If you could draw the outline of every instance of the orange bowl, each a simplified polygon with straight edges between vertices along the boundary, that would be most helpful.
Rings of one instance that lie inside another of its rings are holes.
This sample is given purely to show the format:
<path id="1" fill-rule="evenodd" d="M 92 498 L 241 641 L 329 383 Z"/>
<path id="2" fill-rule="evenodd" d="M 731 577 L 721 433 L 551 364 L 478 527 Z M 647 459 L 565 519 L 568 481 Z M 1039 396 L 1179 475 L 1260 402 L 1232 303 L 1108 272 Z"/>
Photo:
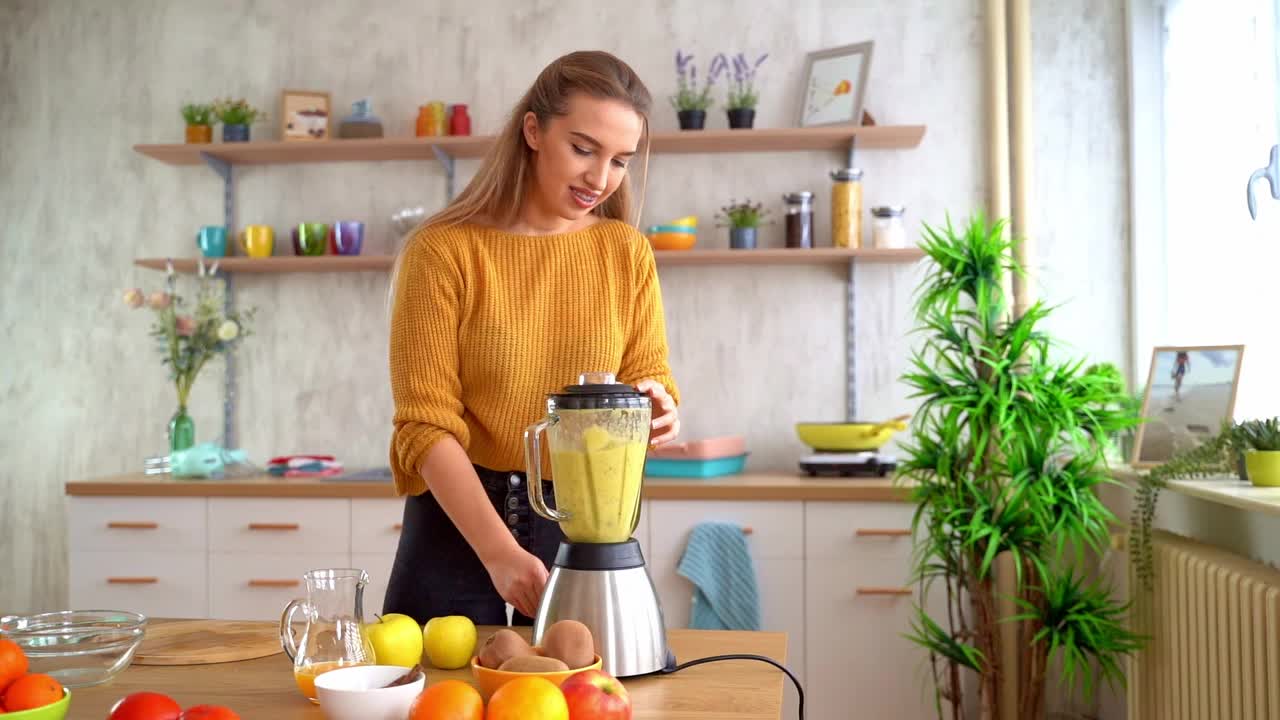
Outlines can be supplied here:
<path id="1" fill-rule="evenodd" d="M 514 672 L 485 668 L 478 663 L 478 656 L 473 656 L 471 663 L 472 673 L 478 684 L 480 692 L 486 704 L 494 692 L 508 681 L 522 677 L 541 677 L 551 682 L 558 687 L 570 677 L 580 672 L 593 669 L 598 670 L 602 668 L 602 659 L 597 653 L 591 665 L 581 668 L 563 671 L 543 672 Z"/>
<path id="2" fill-rule="evenodd" d="M 696 234 L 690 233 L 662 232 L 656 232 L 648 235 L 650 241 L 654 250 L 689 250 L 695 245 L 697 238 Z"/>

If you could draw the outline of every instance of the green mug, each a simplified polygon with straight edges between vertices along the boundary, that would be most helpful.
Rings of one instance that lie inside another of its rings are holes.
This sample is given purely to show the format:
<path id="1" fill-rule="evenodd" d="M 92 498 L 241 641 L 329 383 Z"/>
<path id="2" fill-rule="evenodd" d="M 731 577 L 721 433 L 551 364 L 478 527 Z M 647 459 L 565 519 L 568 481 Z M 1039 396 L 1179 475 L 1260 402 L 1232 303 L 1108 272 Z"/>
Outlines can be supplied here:
<path id="1" fill-rule="evenodd" d="M 328 230 L 328 225 L 324 223 L 300 223 L 292 231 L 292 239 L 295 255 L 302 256 L 320 256 L 326 253 Z"/>

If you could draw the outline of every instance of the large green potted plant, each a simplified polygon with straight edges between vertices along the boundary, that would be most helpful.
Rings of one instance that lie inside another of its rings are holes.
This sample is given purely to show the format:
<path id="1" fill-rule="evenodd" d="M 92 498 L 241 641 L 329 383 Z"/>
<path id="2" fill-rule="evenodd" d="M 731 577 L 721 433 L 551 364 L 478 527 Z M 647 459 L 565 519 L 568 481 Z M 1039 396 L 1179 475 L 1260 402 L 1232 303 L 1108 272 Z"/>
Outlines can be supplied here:
<path id="1" fill-rule="evenodd" d="M 981 717 L 996 720 L 1043 718 L 1046 681 L 1053 661 L 1067 689 L 1079 682 L 1087 694 L 1093 691 L 1093 667 L 1109 682 L 1122 684 L 1121 658 L 1139 648 L 1141 640 L 1124 626 L 1125 609 L 1102 580 L 1087 579 L 1082 566 L 1087 551 L 1101 553 L 1108 545 L 1112 515 L 1095 495 L 1095 487 L 1112 481 L 1104 457 L 1113 434 L 1137 421 L 1123 409 L 1123 392 L 1106 373 L 1085 371 L 1083 361 L 1057 359 L 1053 339 L 1038 326 L 1051 310 L 1038 302 L 1014 318 L 1002 282 L 1017 269 L 1002 221 L 990 225 L 980 214 L 962 228 L 926 226 L 922 245 L 932 268 L 918 291 L 916 313 L 924 339 L 904 380 L 922 402 L 899 474 L 913 481 L 915 568 L 921 596 L 944 597 L 945 614 L 933 617 L 920 602 L 910 638 L 929 651 L 938 717 L 966 718 L 966 675 L 974 675 Z M 1018 610 L 1014 617 L 1000 618 L 995 568 L 1005 561 Z M 1016 671 L 1017 709 L 1012 717 L 1002 716 L 997 697 L 1006 673 Z M 999 656 L 1003 634 L 1016 634 L 1017 667 L 1002 667 Z"/>

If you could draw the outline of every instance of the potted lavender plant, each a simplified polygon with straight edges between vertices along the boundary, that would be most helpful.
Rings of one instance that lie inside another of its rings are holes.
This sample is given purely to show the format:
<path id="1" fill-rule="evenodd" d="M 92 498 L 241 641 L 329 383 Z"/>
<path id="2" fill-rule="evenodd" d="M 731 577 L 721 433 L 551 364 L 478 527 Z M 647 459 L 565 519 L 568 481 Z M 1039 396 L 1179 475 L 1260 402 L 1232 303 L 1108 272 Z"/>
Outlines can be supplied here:
<path id="1" fill-rule="evenodd" d="M 757 244 L 757 234 L 759 226 L 764 223 L 769 213 L 760 202 L 753 203 L 748 199 L 742 202 L 731 201 L 728 205 L 721 207 L 716 216 L 724 220 L 718 225 L 730 228 L 730 248 L 735 249 L 754 249 Z"/>
<path id="2" fill-rule="evenodd" d="M 759 98 L 754 82 L 756 71 L 768 56 L 767 53 L 760 56 L 753 64 L 748 61 L 743 53 L 739 53 L 732 59 L 732 74 L 728 76 L 727 116 L 729 128 L 752 128 L 756 108 Z"/>
<path id="3" fill-rule="evenodd" d="M 698 87 L 696 67 L 692 62 L 694 58 L 693 54 L 685 55 L 677 49 L 676 58 L 677 80 L 677 93 L 671 97 L 671 101 L 677 112 L 681 130 L 698 130 L 704 128 L 706 111 L 712 103 L 711 90 L 712 86 L 726 66 L 726 61 L 723 55 L 718 55 L 712 60 L 703 85 Z"/>

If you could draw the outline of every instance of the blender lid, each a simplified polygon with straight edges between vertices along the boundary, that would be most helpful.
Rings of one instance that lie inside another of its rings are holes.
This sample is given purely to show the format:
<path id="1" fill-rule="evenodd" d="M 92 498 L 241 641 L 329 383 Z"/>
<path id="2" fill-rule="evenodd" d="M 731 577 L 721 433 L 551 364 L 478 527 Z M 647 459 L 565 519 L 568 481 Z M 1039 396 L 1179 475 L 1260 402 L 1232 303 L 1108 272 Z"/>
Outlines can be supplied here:
<path id="1" fill-rule="evenodd" d="M 568 409 L 624 408 L 636 408 L 649 407 L 650 403 L 648 396 L 630 385 L 617 382 L 613 373 L 584 373 L 579 376 L 579 383 L 565 387 L 562 392 L 552 395 L 557 406 Z"/>

